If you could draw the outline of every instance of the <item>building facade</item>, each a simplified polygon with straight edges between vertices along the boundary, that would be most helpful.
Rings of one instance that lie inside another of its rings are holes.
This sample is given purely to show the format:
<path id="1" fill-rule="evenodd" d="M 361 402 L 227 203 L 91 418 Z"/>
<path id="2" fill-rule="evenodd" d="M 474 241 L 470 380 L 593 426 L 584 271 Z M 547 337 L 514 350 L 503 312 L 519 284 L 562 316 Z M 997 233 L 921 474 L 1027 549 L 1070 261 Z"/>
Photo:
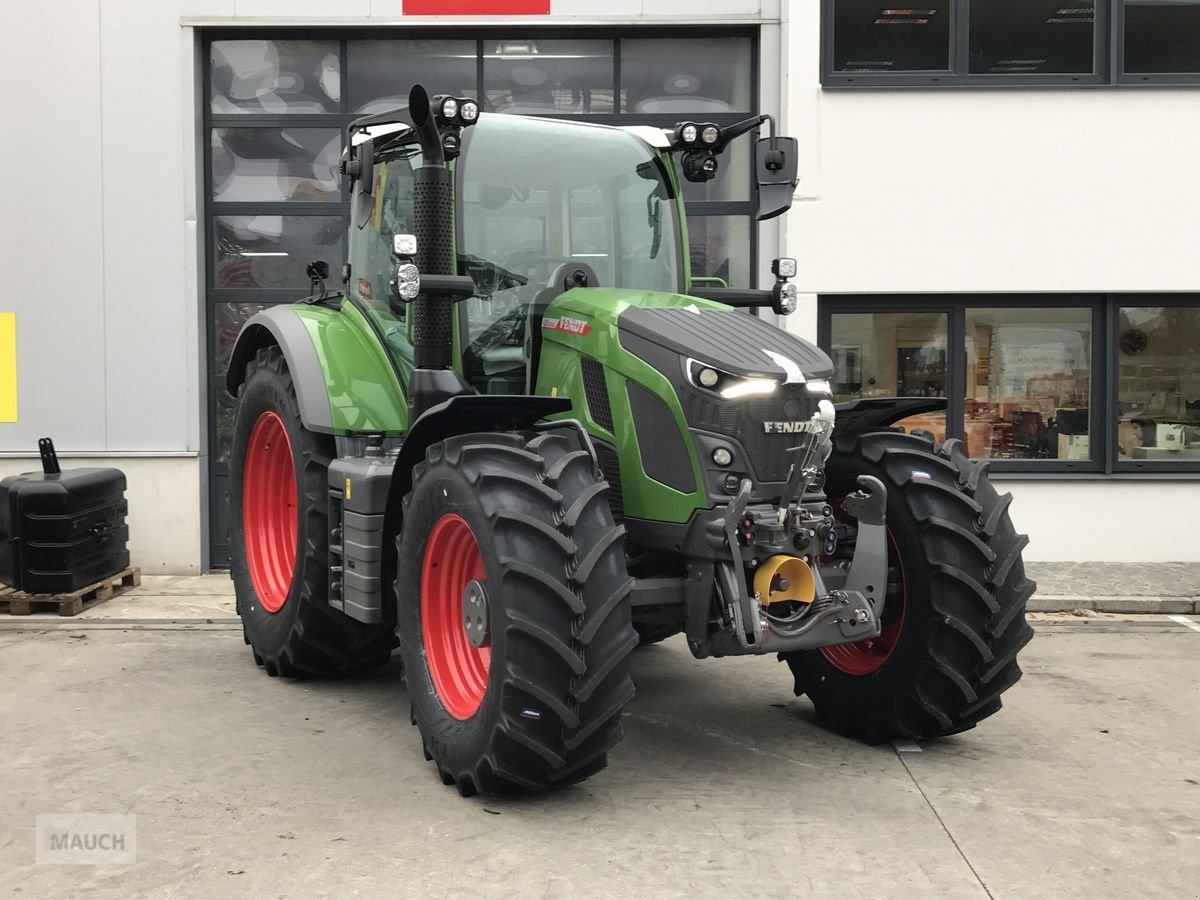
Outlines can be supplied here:
<path id="1" fill-rule="evenodd" d="M 839 396 L 947 395 L 949 411 L 903 424 L 962 441 L 972 456 L 992 458 L 993 478 L 1014 495 L 1014 518 L 1032 536 L 1027 558 L 1053 560 L 1200 560 L 1189 526 L 1200 495 L 1200 267 L 1195 261 L 1200 153 L 1200 8 L 1161 0 L 1065 0 L 1016 4 L 984 0 L 934 0 L 903 10 L 861 0 L 612 0 L 601 7 L 576 0 L 76 0 L 68 7 L 22 9 L 11 46 L 14 70 L 37 73 L 36 88 L 16 93 L 4 152 L 10 179 L 4 245 L 34 280 L 16 296 L 18 421 L 0 425 L 0 475 L 31 469 L 39 436 L 52 435 L 67 463 L 117 465 L 129 475 L 131 549 L 146 571 L 187 572 L 222 566 L 227 555 L 226 452 L 232 408 L 220 385 L 236 330 L 257 309 L 307 293 L 304 262 L 320 256 L 336 271 L 344 253 L 345 201 L 336 169 L 343 128 L 353 117 L 400 104 L 411 82 L 483 100 L 487 109 L 619 124 L 669 125 L 688 116 L 725 124 L 764 111 L 801 142 L 800 179 L 791 213 L 756 224 L 749 143 L 728 153 L 716 182 L 687 186 L 693 271 L 747 286 L 766 279 L 773 256 L 798 257 L 803 302 L 785 326 L 818 340 L 837 361 Z"/>

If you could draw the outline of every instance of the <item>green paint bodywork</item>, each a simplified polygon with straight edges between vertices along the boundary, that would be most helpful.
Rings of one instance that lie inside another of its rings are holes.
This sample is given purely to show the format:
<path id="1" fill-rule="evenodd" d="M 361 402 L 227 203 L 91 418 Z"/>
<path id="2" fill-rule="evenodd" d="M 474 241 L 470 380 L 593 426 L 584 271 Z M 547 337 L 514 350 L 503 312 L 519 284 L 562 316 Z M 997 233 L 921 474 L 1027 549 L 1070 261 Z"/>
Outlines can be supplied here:
<path id="1" fill-rule="evenodd" d="M 616 446 L 621 473 L 624 512 L 628 516 L 672 523 L 685 523 L 696 509 L 709 507 L 699 462 L 676 391 L 666 377 L 619 344 L 618 318 L 629 307 L 693 307 L 734 312 L 729 306 L 684 295 L 605 288 L 578 288 L 563 294 L 550 305 L 546 316 L 566 316 L 586 322 L 591 327 L 587 335 L 544 329 L 536 393 L 545 395 L 554 394 L 572 399 L 573 409 L 563 417 L 579 419 L 593 436 Z M 646 476 L 631 413 L 626 383 L 634 381 L 663 401 L 672 414 L 688 450 L 697 490 L 685 494 Z M 593 357 L 603 364 L 616 433 L 612 433 L 591 418 L 584 393 L 579 359 L 583 356 Z"/>
<path id="2" fill-rule="evenodd" d="M 340 311 L 314 305 L 294 305 L 289 307 L 303 323 L 311 338 L 324 372 L 335 433 L 368 432 L 397 436 L 406 433 L 408 426 L 408 406 L 395 370 L 376 332 L 360 310 L 350 300 L 343 300 Z"/>

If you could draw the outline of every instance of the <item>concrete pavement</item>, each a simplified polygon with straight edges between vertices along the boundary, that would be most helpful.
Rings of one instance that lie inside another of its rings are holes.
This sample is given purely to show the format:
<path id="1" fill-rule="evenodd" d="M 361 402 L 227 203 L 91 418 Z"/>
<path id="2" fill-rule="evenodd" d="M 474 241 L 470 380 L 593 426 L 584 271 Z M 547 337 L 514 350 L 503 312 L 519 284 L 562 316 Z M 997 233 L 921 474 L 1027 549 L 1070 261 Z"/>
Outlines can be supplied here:
<path id="1" fill-rule="evenodd" d="M 270 679 L 253 666 L 236 625 L 161 622 L 152 632 L 116 617 L 69 621 L 0 620 L 0 668 L 8 675 L 0 700 L 6 760 L 0 790 L 0 893 L 14 898 L 68 897 L 612 897 L 1196 897 L 1200 882 L 1200 633 L 1164 617 L 1151 626 L 1112 620 L 1102 634 L 1089 619 L 1043 624 L 1022 658 L 1026 678 L 1006 696 L 1006 708 L 972 732 L 918 748 L 869 747 L 828 734 L 813 724 L 809 702 L 793 697 L 785 668 L 768 658 L 695 661 L 678 638 L 635 654 L 636 698 L 626 714 L 626 739 L 612 755 L 610 768 L 581 786 L 547 796 L 463 799 L 441 784 L 408 723 L 405 690 L 396 665 L 367 678 L 304 682 Z M 131 866 L 34 865 L 32 827 L 35 814 L 66 811 L 134 813 L 138 818 L 138 862 Z"/>

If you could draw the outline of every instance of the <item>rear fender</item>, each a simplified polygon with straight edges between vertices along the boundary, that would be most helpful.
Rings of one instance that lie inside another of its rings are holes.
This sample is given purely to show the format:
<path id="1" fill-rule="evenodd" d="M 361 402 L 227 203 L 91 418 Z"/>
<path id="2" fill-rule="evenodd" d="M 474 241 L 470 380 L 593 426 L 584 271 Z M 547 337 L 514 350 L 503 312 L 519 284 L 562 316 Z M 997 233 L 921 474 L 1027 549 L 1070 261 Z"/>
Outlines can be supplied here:
<path id="1" fill-rule="evenodd" d="M 866 398 L 835 404 L 836 416 L 834 434 L 844 434 L 883 430 L 910 416 L 946 410 L 948 405 L 946 398 L 926 397 L 894 397 L 890 398 Z"/>

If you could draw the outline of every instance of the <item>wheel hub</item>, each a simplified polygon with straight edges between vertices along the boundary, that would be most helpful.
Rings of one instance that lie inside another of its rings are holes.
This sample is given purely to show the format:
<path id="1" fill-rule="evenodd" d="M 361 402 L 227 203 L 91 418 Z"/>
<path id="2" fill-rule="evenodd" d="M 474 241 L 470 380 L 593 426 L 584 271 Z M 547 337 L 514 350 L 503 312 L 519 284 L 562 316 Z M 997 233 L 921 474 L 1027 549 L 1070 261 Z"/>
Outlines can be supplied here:
<path id="1" fill-rule="evenodd" d="M 476 579 L 471 579 L 464 588 L 462 605 L 464 630 L 471 645 L 477 648 L 482 648 L 490 644 L 490 636 L 487 592 L 484 584 Z"/>

